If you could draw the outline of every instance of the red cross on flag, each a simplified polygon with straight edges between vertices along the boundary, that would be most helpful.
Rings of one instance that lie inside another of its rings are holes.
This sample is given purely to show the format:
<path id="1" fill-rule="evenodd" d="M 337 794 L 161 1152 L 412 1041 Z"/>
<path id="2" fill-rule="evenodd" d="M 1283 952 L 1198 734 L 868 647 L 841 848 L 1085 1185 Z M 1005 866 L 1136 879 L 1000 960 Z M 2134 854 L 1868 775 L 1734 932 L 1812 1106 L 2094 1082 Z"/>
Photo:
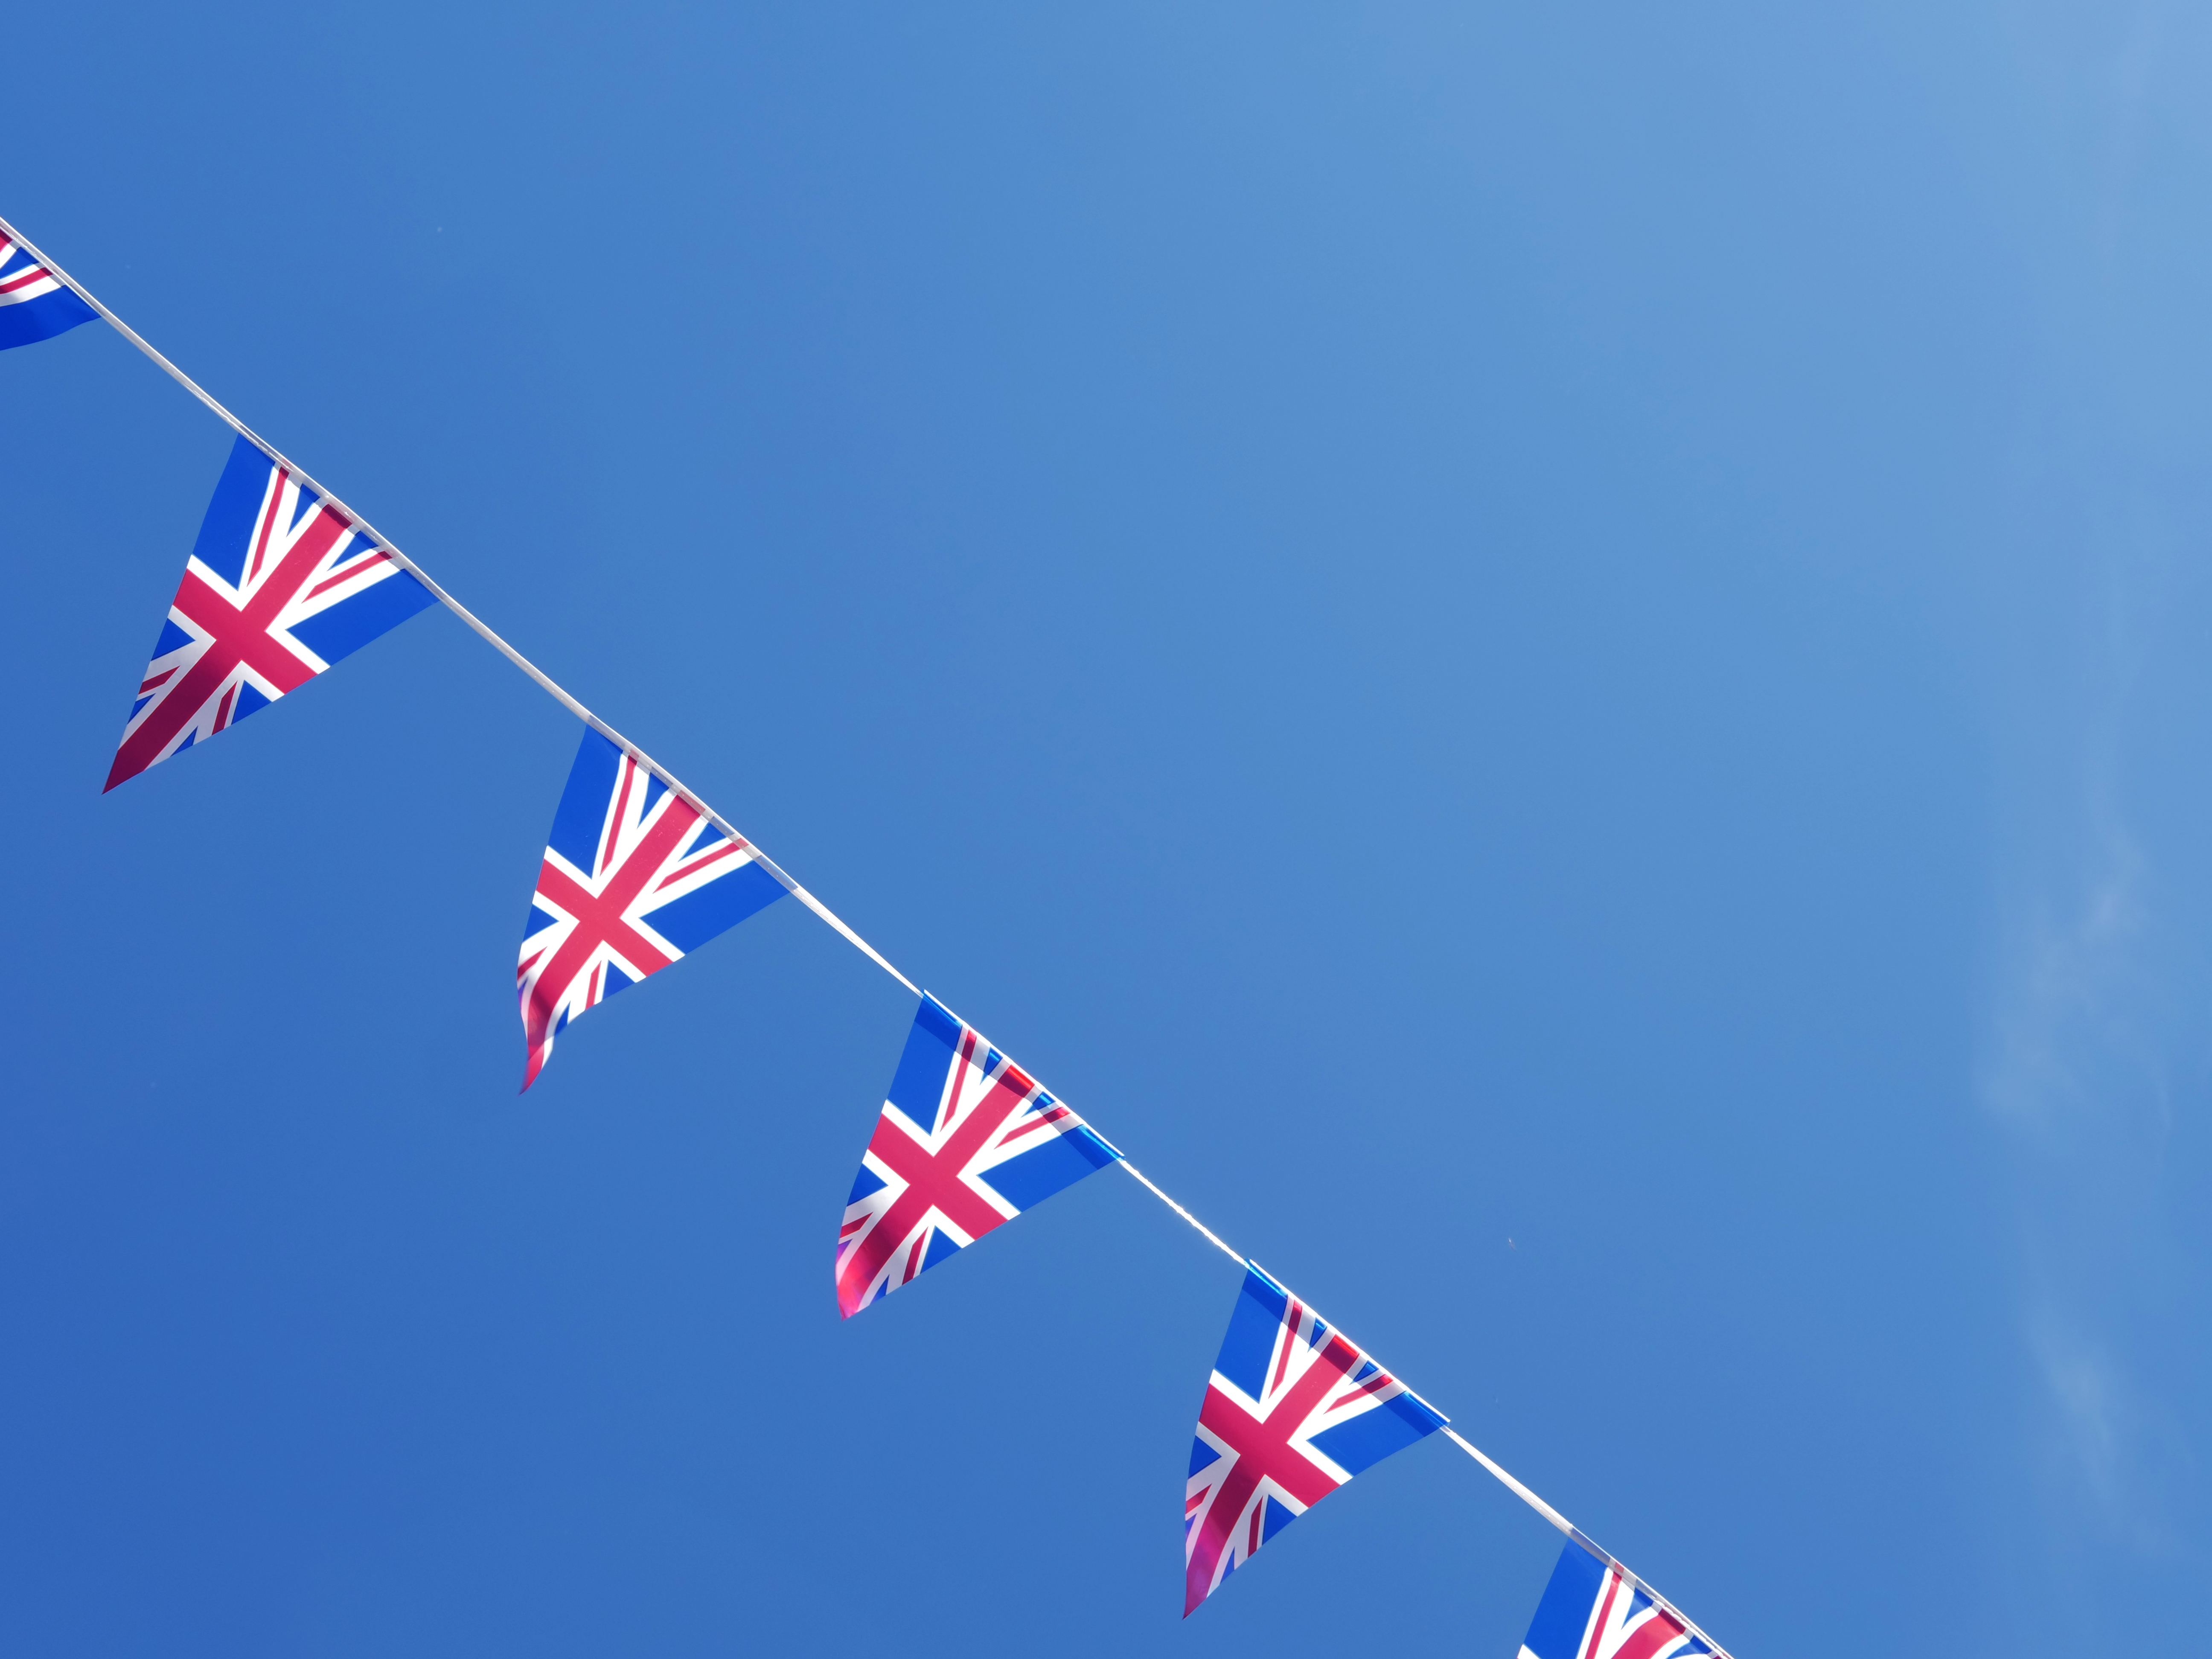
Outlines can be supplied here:
<path id="1" fill-rule="evenodd" d="M 722 831 L 641 763 L 594 730 L 585 730 L 541 862 L 518 964 L 517 983 L 526 1046 L 525 1090 L 537 1079 L 559 1033 L 571 1019 L 624 988 L 655 973 L 782 896 L 787 890 L 757 861 L 750 845 Z"/>
<path id="2" fill-rule="evenodd" d="M 836 1286 L 841 1311 L 848 1317 L 1069 1184 L 1119 1158 L 1120 1152 L 934 998 L 925 994 L 865 1154 L 841 1224 L 836 1256 Z"/>
<path id="3" fill-rule="evenodd" d="M 1248 1262 L 1245 1280 L 1200 1409 L 1186 1491 L 1186 1617 L 1280 1528 L 1359 1472 L 1445 1425 L 1446 1419 L 1255 1264 Z"/>
<path id="4" fill-rule="evenodd" d="M 435 601 L 428 590 L 311 489 L 241 436 L 235 442 L 138 691 L 104 788 L 115 786 L 295 690 L 345 656 Z"/>

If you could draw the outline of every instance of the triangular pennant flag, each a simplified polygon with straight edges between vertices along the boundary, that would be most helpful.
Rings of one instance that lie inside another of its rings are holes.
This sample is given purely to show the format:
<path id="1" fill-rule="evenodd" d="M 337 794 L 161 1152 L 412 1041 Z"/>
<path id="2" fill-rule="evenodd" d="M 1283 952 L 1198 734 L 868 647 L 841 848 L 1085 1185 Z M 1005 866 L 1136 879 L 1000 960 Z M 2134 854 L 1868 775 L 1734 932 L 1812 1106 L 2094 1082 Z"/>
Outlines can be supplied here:
<path id="1" fill-rule="evenodd" d="M 288 471 L 241 436 L 234 444 L 140 687 L 105 787 L 107 790 L 276 700 L 435 601 L 428 589 Z"/>
<path id="2" fill-rule="evenodd" d="M 1445 1425 L 1445 1419 L 1255 1265 L 1247 1261 L 1247 1274 L 1200 1409 L 1186 1490 L 1186 1618 L 1268 1539 L 1321 1498 L 1383 1458 Z"/>
<path id="3" fill-rule="evenodd" d="M 538 879 L 519 960 L 518 988 L 527 1049 L 525 1090 L 534 1081 L 551 1050 L 555 1036 L 576 1015 L 669 964 L 783 896 L 787 889 L 761 866 L 749 843 L 726 836 L 637 761 L 594 730 L 586 729 L 560 802 Z"/>
<path id="4" fill-rule="evenodd" d="M 53 337 L 99 317 L 95 311 L 8 234 L 0 229 L 0 349 L 25 345 Z"/>
<path id="5" fill-rule="evenodd" d="M 1595 1557 L 1572 1539 L 1565 1545 L 1520 1651 L 1520 1659 L 1685 1659 L 1717 1651 L 1615 1565 Z"/>
<path id="6" fill-rule="evenodd" d="M 1120 1158 L 1120 1152 L 933 997 L 925 994 L 846 1207 L 836 1253 L 836 1288 L 841 1311 L 848 1317 L 1040 1201 Z"/>

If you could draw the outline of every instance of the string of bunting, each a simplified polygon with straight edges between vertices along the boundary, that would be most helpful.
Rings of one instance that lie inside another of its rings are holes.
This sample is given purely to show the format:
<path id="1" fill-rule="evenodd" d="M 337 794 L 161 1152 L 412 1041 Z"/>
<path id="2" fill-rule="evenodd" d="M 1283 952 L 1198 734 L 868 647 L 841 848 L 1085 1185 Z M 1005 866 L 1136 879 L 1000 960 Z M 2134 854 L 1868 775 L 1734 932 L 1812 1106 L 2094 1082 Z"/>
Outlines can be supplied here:
<path id="1" fill-rule="evenodd" d="M 109 790 L 262 709 L 421 611 L 441 604 L 567 708 L 585 727 L 547 839 L 516 967 L 529 1089 L 570 1021 L 786 896 L 794 897 L 921 1001 L 844 1209 L 836 1254 L 836 1300 L 848 1318 L 1079 1179 L 1115 1164 L 1243 1270 L 1243 1280 L 1199 1411 L 1185 1494 L 1186 1617 L 1291 1519 L 1390 1454 L 1439 1431 L 1566 1537 L 1522 1649 L 1522 1659 L 1669 1659 L 1724 1652 L 1694 1623 L 1457 1431 L 1443 1413 L 1142 1173 L 1119 1148 L 888 959 L 664 767 L 586 707 L 450 594 L 386 538 L 190 378 L 6 221 L 0 218 L 0 350 L 27 344 L 103 319 L 228 425 L 236 437 L 137 692 L 104 787 Z"/>

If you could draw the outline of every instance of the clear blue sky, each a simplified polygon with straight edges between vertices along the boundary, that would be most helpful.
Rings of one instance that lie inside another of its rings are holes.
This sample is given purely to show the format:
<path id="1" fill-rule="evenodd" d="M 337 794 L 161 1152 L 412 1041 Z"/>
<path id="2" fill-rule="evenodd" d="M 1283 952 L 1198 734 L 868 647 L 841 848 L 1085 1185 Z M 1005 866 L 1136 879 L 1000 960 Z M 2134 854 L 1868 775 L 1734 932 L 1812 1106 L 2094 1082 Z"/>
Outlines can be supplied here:
<path id="1" fill-rule="evenodd" d="M 495 8 L 35 7 L 10 16 L 0 210 L 1115 1139 L 1741 1655 L 2185 1652 L 2212 1530 L 2212 28 L 2179 5 L 1460 8 Z M 848 1326 L 831 1294 L 835 1225 L 913 1002 L 795 904 L 775 908 L 574 1027 L 526 1099 L 512 963 L 575 724 L 447 616 L 428 612 L 245 726 L 101 798 L 99 785 L 229 437 L 117 337 L 95 327 L 0 357 L 0 693 L 17 717 L 0 999 L 0 1649 L 42 1656 L 1463 1653 L 1509 1659 L 1554 1553 L 1550 1531 L 1441 1440 L 1391 1459 L 1292 1528 L 1184 1625 L 1178 1504 L 1192 1422 L 1237 1273 L 1125 1178 L 1092 1178 Z"/>

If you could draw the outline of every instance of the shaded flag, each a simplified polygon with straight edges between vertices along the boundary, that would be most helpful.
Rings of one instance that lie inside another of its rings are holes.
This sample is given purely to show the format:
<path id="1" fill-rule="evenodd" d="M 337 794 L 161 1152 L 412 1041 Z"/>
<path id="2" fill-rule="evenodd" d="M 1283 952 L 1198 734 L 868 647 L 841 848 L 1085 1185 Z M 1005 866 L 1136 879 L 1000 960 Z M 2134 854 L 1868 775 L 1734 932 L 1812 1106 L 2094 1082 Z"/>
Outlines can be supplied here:
<path id="1" fill-rule="evenodd" d="M 759 865 L 749 843 L 726 835 L 629 754 L 587 727 L 561 799 L 538 879 L 518 965 L 518 988 L 527 1049 L 525 1091 L 535 1080 L 565 1024 L 616 992 L 665 967 L 784 895 L 786 888 Z"/>
<path id="2" fill-rule="evenodd" d="M 933 998 L 925 994 L 847 1205 L 836 1252 L 836 1288 L 841 1311 L 848 1317 L 1057 1191 L 1121 1158 L 1121 1153 Z"/>
<path id="3" fill-rule="evenodd" d="M 1248 1271 L 1201 1407 L 1186 1488 L 1186 1618 L 1238 1566 L 1296 1517 L 1357 1474 L 1445 1425 L 1446 1419 L 1260 1268 L 1248 1261 Z"/>
<path id="4" fill-rule="evenodd" d="M 97 319 L 98 313 L 75 292 L 52 274 L 4 230 L 0 230 L 0 350 L 48 338 Z"/>
<path id="5" fill-rule="evenodd" d="M 1595 1557 L 1571 1540 L 1564 1547 L 1520 1651 L 1521 1659 L 1686 1659 L 1686 1656 L 1711 1654 L 1717 1650 L 1687 1630 L 1684 1623 L 1617 1567 Z"/>
<path id="6" fill-rule="evenodd" d="M 233 447 L 138 691 L 104 789 L 222 730 L 303 684 L 349 653 L 435 601 L 428 590 L 310 489 L 241 436 Z"/>

